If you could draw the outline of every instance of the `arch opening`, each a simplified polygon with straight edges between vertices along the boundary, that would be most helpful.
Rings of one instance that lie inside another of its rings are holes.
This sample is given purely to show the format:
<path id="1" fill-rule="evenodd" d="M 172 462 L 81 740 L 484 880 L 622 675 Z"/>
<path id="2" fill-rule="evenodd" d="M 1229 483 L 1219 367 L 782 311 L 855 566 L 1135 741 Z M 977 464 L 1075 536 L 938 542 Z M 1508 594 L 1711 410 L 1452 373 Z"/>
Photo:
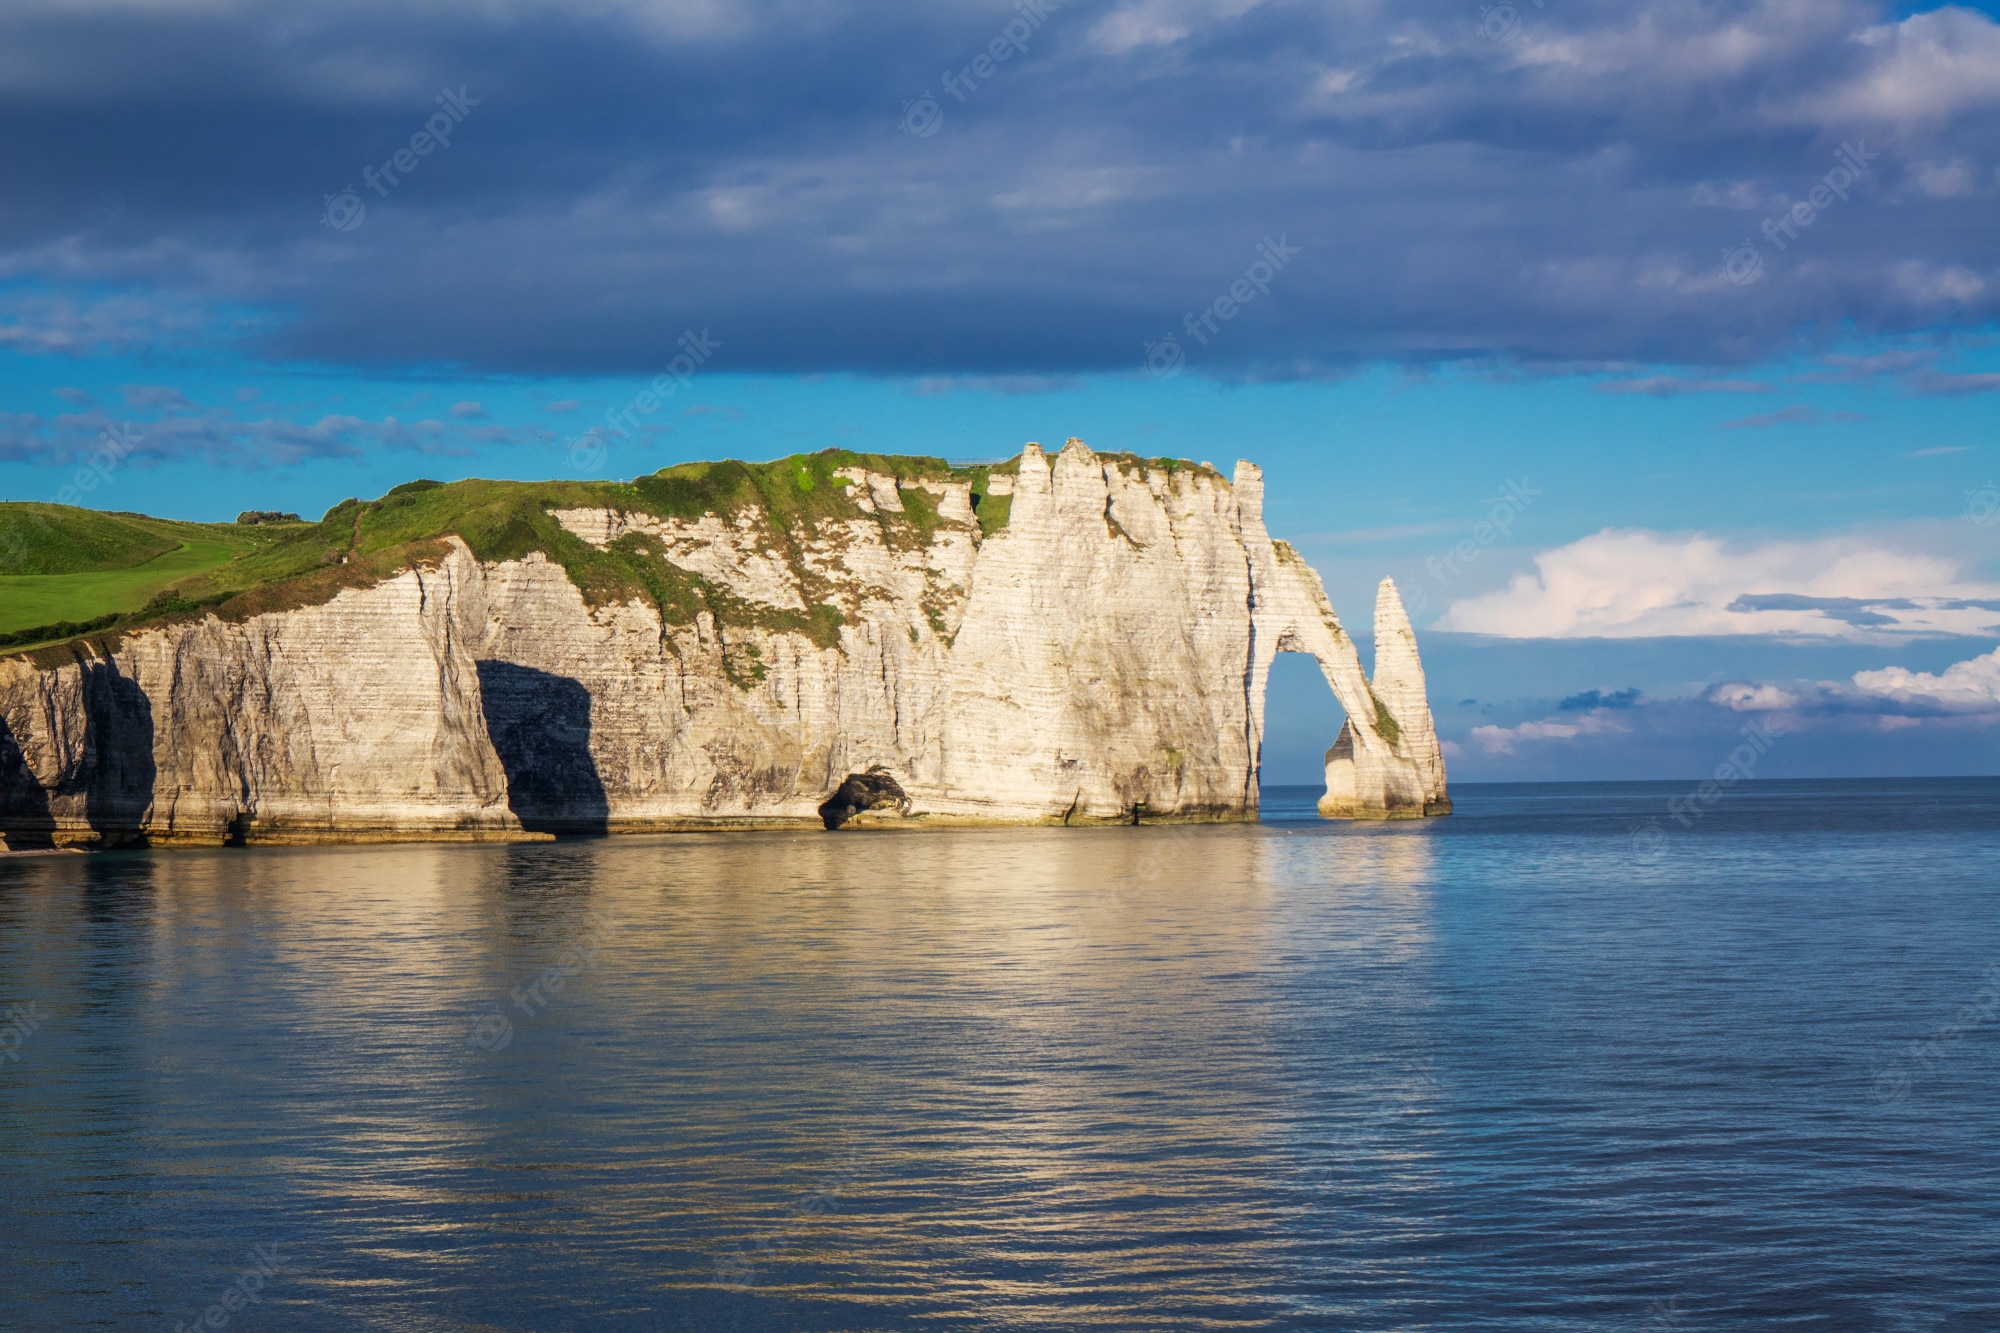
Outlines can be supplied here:
<path id="1" fill-rule="evenodd" d="M 1309 652 L 1289 648 L 1274 655 L 1266 686 L 1264 735 L 1259 765 L 1260 792 L 1268 792 L 1273 788 L 1310 789 L 1309 810 L 1324 791 L 1326 755 L 1343 730 L 1348 714 L 1329 684 L 1316 658 Z M 1281 798 L 1289 803 L 1294 793 L 1286 792 Z"/>

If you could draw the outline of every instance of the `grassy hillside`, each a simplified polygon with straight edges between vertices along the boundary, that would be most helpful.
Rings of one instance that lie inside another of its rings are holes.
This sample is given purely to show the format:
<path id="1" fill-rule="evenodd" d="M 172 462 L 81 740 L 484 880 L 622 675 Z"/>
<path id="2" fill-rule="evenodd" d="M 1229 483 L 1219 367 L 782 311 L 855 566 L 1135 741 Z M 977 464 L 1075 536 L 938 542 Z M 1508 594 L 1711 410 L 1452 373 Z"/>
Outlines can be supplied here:
<path id="1" fill-rule="evenodd" d="M 180 545 L 179 541 L 160 530 L 163 525 L 141 518 L 50 504 L 0 503 L 0 575 L 56 575 L 123 569 L 140 565 Z"/>
<path id="2" fill-rule="evenodd" d="M 801 548 L 822 523 L 864 517 L 835 471 L 853 465 L 911 480 L 930 478 L 970 482 L 978 498 L 977 515 L 989 534 L 1005 524 L 1006 498 L 987 495 L 988 477 L 1013 465 L 953 469 L 939 459 L 827 451 L 755 465 L 731 461 L 680 465 L 630 482 L 412 481 L 373 501 L 345 500 L 315 523 L 246 526 L 185 524 L 47 505 L 0 505 L 0 545 L 11 553 L 0 572 L 0 651 L 16 651 L 172 618 L 211 613 L 230 619 L 328 601 L 343 588 L 369 586 L 419 562 L 440 558 L 456 535 L 482 560 L 518 559 L 536 550 L 562 565 L 591 603 L 650 599 L 670 623 L 686 623 L 704 609 L 723 622 L 799 631 L 826 645 L 837 640 L 841 611 L 822 602 L 801 614 L 747 603 L 660 558 L 654 543 L 636 534 L 601 552 L 559 527 L 549 510 L 600 506 L 667 517 L 727 516 L 753 505 L 764 514 L 770 547 L 802 571 Z M 905 491 L 906 514 L 875 515 L 891 544 L 924 543 L 939 520 L 923 491 Z"/>
<path id="3" fill-rule="evenodd" d="M 0 635 L 62 621 L 89 621 L 108 614 L 139 611 L 155 594 L 184 578 L 223 564 L 239 553 L 236 548 L 218 541 L 183 544 L 147 562 L 130 568 L 57 575 L 0 576 Z"/>
<path id="4" fill-rule="evenodd" d="M 186 523 L 42 504 L 0 503 L 0 641 L 34 629 L 61 623 L 90 624 L 137 612 L 164 589 L 282 538 L 285 529 Z"/>

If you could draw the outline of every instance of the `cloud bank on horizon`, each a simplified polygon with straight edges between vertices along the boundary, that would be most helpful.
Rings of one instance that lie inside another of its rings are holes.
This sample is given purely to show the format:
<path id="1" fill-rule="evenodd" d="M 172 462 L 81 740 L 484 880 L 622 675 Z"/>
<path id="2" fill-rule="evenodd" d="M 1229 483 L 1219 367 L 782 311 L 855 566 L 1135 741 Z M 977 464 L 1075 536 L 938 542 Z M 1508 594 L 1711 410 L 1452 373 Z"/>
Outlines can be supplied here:
<path id="1" fill-rule="evenodd" d="M 229 343 L 270 358 L 381 367 L 445 364 L 504 373 L 650 373 L 684 329 L 713 326 L 742 370 L 912 375 L 1137 372 L 1168 340 L 1194 371 L 1263 377 L 1333 374 L 1367 361 L 1521 363 L 1552 368 L 1747 363 L 1869 336 L 1912 341 L 1887 355 L 1826 362 L 1829 376 L 1892 375 L 1914 393 L 1985 393 L 2000 377 L 1954 371 L 1949 345 L 2000 314 L 2000 232 L 1989 225 L 2000 172 L 2000 23 L 1955 4 L 1906 15 L 1854 0 L 1529 5 L 1359 0 L 968 0 L 922 7 L 784 0 L 613 0 L 583 8 L 536 0 L 313 6 L 270 0 L 22 0 L 0 11 L 0 154 L 11 189 L 0 219 L 0 348 L 40 355 Z M 1242 295 L 1267 240 L 1297 251 Z M 1645 376 L 1627 392 L 1679 392 Z"/>
<path id="2" fill-rule="evenodd" d="M 1517 573 L 1503 589 L 1452 603 L 1435 626 L 1441 630 L 1527 638 L 1646 638 L 1666 636 L 1771 635 L 1829 637 L 1881 643 L 1903 635 L 2000 635 L 2000 583 L 1970 577 L 1962 562 L 1942 555 L 1909 551 L 1866 537 L 1844 536 L 1737 544 L 1704 534 L 1679 535 L 1608 529 L 1535 556 L 1535 573 Z"/>
<path id="3" fill-rule="evenodd" d="M 1470 741 L 1487 755 L 1517 755 L 1525 744 L 1689 731 L 1690 714 L 1709 714 L 1693 728 L 1712 730 L 1717 715 L 1741 715 L 1755 719 L 1763 730 L 1785 734 L 1811 729 L 1896 731 L 1933 721 L 1952 726 L 1970 725 L 1989 731 L 2000 723 L 2000 648 L 1991 653 L 1953 664 L 1940 673 L 1915 672 L 1900 667 L 1858 672 L 1847 682 L 1802 681 L 1786 684 L 1734 681 L 1714 685 L 1690 697 L 1650 700 L 1633 690 L 1607 697 L 1596 691 L 1564 701 L 1555 714 L 1509 726 L 1483 725 L 1470 728 Z"/>
<path id="4" fill-rule="evenodd" d="M 1672 638 L 1753 638 L 1802 645 L 1873 645 L 1888 650 L 1921 639 L 1959 642 L 2000 637 L 2000 584 L 1969 575 L 1966 562 L 1865 535 L 1734 543 L 1713 536 L 1609 529 L 1534 556 L 1535 571 L 1515 574 L 1502 589 L 1453 602 L 1434 625 L 1439 630 L 1519 640 L 1631 641 L 1635 650 Z M 1448 750 L 1461 759 L 1634 746 L 1700 734 L 1727 736 L 1748 718 L 1769 734 L 1856 735 L 1924 729 L 1965 739 L 1989 736 L 2000 723 L 2000 648 L 1929 673 L 1894 665 L 1854 672 L 1846 679 L 1727 679 L 1656 697 L 1639 690 L 1587 691 L 1564 699 L 1556 709 L 1509 725 L 1487 721 L 1461 729 L 1465 740 Z"/>

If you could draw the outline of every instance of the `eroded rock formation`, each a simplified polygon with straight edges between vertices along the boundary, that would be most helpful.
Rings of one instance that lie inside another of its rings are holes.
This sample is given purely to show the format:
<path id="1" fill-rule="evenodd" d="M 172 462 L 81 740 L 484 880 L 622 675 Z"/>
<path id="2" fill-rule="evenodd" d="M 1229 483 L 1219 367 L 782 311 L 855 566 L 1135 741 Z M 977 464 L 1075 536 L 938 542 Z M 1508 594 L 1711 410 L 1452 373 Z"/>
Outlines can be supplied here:
<path id="1" fill-rule="evenodd" d="M 879 764 L 865 773 L 850 775 L 829 799 L 819 807 L 818 813 L 826 829 L 835 830 L 876 811 L 892 809 L 898 817 L 911 814 L 912 803 L 892 774 Z"/>
<path id="2" fill-rule="evenodd" d="M 1351 710 L 1333 746 L 1326 753 L 1326 793 L 1319 803 L 1320 814 L 1332 818 L 1393 818 L 1450 814 L 1442 753 L 1428 705 L 1425 682 L 1413 631 L 1393 581 L 1385 578 L 1378 587 L 1374 622 L 1375 672 L 1369 684 L 1378 706 L 1377 727 L 1357 732 Z M 1414 769 L 1415 787 L 1409 787 L 1404 760 Z M 1387 748 L 1369 742 L 1367 731 L 1374 730 L 1376 741 L 1389 741 Z"/>
<path id="3" fill-rule="evenodd" d="M 1209 468 L 1097 454 L 1074 441 L 1052 460 L 1030 444 L 1012 477 L 993 475 L 987 498 L 1010 496 L 1005 526 L 983 534 L 970 485 L 849 470 L 850 517 L 818 524 L 793 559 L 773 550 L 754 511 L 681 520 L 600 507 L 554 511 L 564 528 L 596 546 L 644 540 L 667 566 L 696 573 L 751 608 L 837 617 L 838 635 L 720 624 L 705 610 L 680 624 L 639 600 L 596 606 L 544 555 L 482 563 L 456 538 L 439 558 L 318 605 L 225 621 L 214 617 L 129 632 L 109 648 L 79 640 L 66 660 L 0 658 L 0 824 L 15 842 L 197 842 L 508 836 L 702 826 L 821 825 L 826 807 L 934 823 L 1254 819 L 1267 675 L 1276 652 L 1311 652 L 1349 719 L 1329 757 L 1326 815 L 1383 818 L 1446 812 L 1445 777 L 1409 621 L 1386 580 L 1376 610 L 1376 672 L 1372 685 L 1312 569 L 1263 527 L 1261 471 L 1239 462 L 1232 483 Z M 907 505 L 934 517 L 919 541 L 884 520 Z"/>

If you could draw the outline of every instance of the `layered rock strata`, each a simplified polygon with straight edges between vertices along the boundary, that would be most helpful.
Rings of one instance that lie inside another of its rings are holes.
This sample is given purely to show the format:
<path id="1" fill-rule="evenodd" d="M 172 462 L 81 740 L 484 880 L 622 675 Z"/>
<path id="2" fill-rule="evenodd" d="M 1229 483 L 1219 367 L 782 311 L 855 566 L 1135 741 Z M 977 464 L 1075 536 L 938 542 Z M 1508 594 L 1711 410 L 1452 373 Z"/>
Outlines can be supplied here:
<path id="1" fill-rule="evenodd" d="M 969 483 L 844 473 L 853 515 L 817 525 L 795 562 L 773 552 L 754 511 L 679 520 L 600 507 L 554 511 L 565 529 L 601 548 L 639 533 L 664 560 L 755 606 L 796 613 L 813 603 L 839 610 L 838 641 L 827 646 L 804 631 L 721 625 L 706 611 L 679 625 L 639 600 L 592 607 L 560 566 L 541 555 L 483 563 L 455 538 L 441 557 L 321 604 L 229 622 L 212 617 L 129 632 L 109 647 L 82 640 L 66 660 L 0 658 L 0 826 L 13 844 L 485 838 L 690 827 L 822 826 L 824 806 L 857 823 L 1070 823 L 1255 819 L 1267 673 L 1276 652 L 1312 653 L 1349 719 L 1329 757 L 1327 815 L 1384 818 L 1448 811 L 1444 771 L 1409 622 L 1386 581 L 1376 611 L 1376 674 L 1372 685 L 1312 569 L 1264 530 L 1261 471 L 1239 462 L 1233 484 L 1208 468 L 1098 455 L 1074 441 L 1052 460 L 1031 444 L 990 494 L 1012 493 L 1005 527 L 983 535 Z M 917 543 L 884 526 L 918 487 L 935 522 Z"/>

